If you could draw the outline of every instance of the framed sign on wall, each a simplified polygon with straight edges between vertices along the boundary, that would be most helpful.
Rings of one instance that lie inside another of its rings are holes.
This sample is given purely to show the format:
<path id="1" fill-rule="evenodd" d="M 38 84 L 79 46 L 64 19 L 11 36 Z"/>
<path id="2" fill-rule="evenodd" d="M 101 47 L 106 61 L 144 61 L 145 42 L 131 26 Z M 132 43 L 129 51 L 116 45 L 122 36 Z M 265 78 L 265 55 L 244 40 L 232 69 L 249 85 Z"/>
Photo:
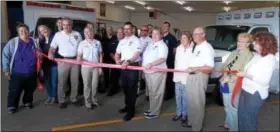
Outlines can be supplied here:
<path id="1" fill-rule="evenodd" d="M 105 17 L 106 17 L 106 4 L 102 3 L 100 3 L 100 16 Z"/>

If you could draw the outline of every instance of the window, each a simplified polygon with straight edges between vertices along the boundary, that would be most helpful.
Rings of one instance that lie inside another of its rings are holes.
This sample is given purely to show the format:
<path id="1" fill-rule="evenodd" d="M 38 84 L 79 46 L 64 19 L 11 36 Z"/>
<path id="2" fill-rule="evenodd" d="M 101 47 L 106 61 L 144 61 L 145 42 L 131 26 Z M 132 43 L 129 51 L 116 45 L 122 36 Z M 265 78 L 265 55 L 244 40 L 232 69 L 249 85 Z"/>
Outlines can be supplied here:
<path id="1" fill-rule="evenodd" d="M 254 14 L 254 18 L 261 18 L 262 17 L 262 13 L 260 12 Z"/>
<path id="2" fill-rule="evenodd" d="M 223 20 L 223 15 L 219 15 L 218 18 L 218 20 Z"/>
<path id="3" fill-rule="evenodd" d="M 228 16 L 227 14 L 225 19 L 227 20 L 231 20 L 232 16 L 232 15 L 229 14 Z"/>
<path id="4" fill-rule="evenodd" d="M 266 12 L 266 18 L 273 18 L 275 13 L 273 12 Z"/>
<path id="5" fill-rule="evenodd" d="M 240 26 L 226 25 L 224 26 L 210 26 L 206 27 L 206 38 L 209 43 L 212 44 L 213 48 L 216 49 L 231 51 L 235 49 L 236 49 L 237 45 L 237 40 L 236 40 L 239 33 L 245 32 L 249 32 L 248 31 L 250 27 L 248 26 Z"/>
<path id="6" fill-rule="evenodd" d="M 241 17 L 241 15 L 239 14 L 235 14 L 234 19 L 240 19 Z"/>
<path id="7" fill-rule="evenodd" d="M 253 35 L 259 32 L 269 32 L 268 28 L 266 27 L 258 27 L 254 28 L 251 32 L 252 36 Z"/>
<path id="8" fill-rule="evenodd" d="M 244 19 L 250 19 L 251 18 L 251 14 L 249 13 L 245 13 L 244 15 Z"/>
<path id="9" fill-rule="evenodd" d="M 58 18 L 39 18 L 37 22 L 37 24 L 35 30 L 35 37 L 39 36 L 38 35 L 37 29 L 39 25 L 45 25 L 50 28 L 50 29 L 52 32 L 56 32 L 57 30 L 56 23 L 56 19 Z M 83 20 L 75 20 L 74 18 L 73 23 L 73 30 L 74 30 L 80 33 L 83 39 L 84 39 L 84 35 L 83 31 L 87 23 L 91 23 L 90 22 Z"/>

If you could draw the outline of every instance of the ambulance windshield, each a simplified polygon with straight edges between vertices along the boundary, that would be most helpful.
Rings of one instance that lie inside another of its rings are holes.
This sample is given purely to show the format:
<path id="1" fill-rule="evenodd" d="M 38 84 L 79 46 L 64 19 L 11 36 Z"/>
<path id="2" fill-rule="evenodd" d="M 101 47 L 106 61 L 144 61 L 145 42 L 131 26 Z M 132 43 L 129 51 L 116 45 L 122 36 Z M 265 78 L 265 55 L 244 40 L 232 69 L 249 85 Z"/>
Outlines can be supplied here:
<path id="1" fill-rule="evenodd" d="M 208 42 L 211 43 L 214 49 L 217 49 L 231 51 L 236 49 L 237 47 L 237 38 L 238 34 L 244 32 L 248 32 L 248 31 L 250 27 L 248 26 L 241 26 L 231 25 L 227 25 L 219 26 L 221 25 L 217 25 L 215 26 L 210 26 L 206 27 L 206 37 Z"/>

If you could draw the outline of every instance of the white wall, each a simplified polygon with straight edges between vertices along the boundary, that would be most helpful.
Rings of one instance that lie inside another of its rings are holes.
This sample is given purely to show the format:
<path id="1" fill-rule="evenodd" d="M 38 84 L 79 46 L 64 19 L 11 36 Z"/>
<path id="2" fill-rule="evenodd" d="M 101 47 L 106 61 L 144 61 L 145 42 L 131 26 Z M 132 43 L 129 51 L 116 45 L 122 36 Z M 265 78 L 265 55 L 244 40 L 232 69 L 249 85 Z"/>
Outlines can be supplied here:
<path id="1" fill-rule="evenodd" d="M 98 20 L 96 21 L 106 23 L 107 26 L 113 26 L 114 30 L 115 29 L 119 26 L 123 24 L 124 22 L 129 21 L 130 12 L 126 9 L 115 5 L 110 4 L 106 4 L 106 17 L 100 16 L 100 4 L 99 2 L 91 1 L 80 2 L 78 1 L 73 1 L 72 4 L 74 5 L 81 6 L 85 7 L 94 8 L 96 12 L 96 16 Z"/>
<path id="2" fill-rule="evenodd" d="M 150 19 L 149 17 L 149 13 L 147 12 L 145 13 L 131 13 L 130 18 L 131 22 L 139 28 L 141 25 L 150 24 L 154 25 L 155 26 L 161 27 L 161 26 L 164 21 L 168 21 L 171 23 L 172 29 L 174 28 L 178 28 L 182 31 L 183 30 L 193 30 L 193 28 L 197 26 L 201 26 L 214 25 L 216 20 L 216 14 L 212 13 L 178 13 L 168 14 L 166 15 L 160 14 L 157 19 Z"/>

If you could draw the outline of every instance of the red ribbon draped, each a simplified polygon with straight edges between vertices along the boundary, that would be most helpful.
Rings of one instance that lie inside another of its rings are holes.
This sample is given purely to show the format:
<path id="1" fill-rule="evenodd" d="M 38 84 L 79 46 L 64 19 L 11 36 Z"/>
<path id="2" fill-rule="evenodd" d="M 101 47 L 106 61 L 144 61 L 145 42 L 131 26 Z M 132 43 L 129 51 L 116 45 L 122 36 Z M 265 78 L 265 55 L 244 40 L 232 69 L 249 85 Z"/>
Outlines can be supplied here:
<path id="1" fill-rule="evenodd" d="M 79 61 L 71 59 L 60 59 L 56 58 L 52 61 L 59 62 L 69 63 L 72 64 L 85 65 L 99 67 L 114 68 L 118 69 L 122 69 L 121 65 L 112 64 L 100 63 L 84 61 Z M 153 67 L 149 69 L 139 66 L 127 66 L 126 70 L 127 69 L 134 70 L 142 70 L 140 71 L 147 70 L 151 70 L 165 72 L 187 72 L 184 70 L 169 69 L 165 68 Z M 241 77 L 238 77 L 234 87 L 233 93 L 231 99 L 231 104 L 233 105 L 235 97 L 241 87 L 242 79 Z M 37 62 L 37 71 L 38 75 L 40 73 L 40 69 L 41 63 L 40 55 L 49 59 L 49 58 L 46 54 L 40 53 L 42 52 L 37 51 L 37 58 L 36 56 Z M 213 72 L 226 73 L 235 73 L 235 74 L 239 72 L 238 70 L 221 70 L 217 71 L 213 71 Z M 43 90 L 43 86 L 39 80 L 39 77 L 37 80 L 37 86 L 39 90 Z"/>

